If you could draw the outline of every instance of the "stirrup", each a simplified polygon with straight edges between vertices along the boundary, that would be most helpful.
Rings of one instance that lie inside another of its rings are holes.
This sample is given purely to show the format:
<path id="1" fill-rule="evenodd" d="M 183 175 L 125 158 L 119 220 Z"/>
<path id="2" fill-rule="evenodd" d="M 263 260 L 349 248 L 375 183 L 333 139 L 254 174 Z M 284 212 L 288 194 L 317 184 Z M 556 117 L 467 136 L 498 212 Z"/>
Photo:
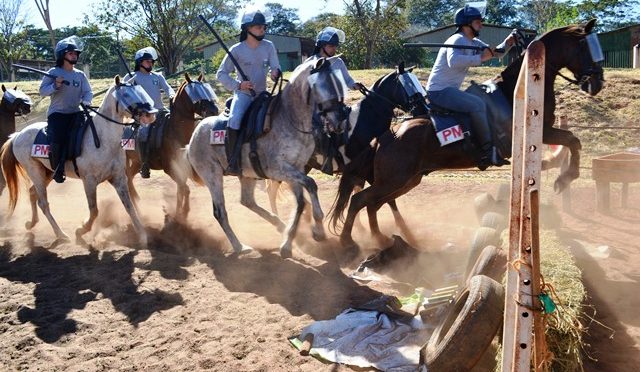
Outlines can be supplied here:
<path id="1" fill-rule="evenodd" d="M 150 168 L 147 166 L 142 166 L 139 172 L 142 178 L 146 179 L 150 178 Z"/>

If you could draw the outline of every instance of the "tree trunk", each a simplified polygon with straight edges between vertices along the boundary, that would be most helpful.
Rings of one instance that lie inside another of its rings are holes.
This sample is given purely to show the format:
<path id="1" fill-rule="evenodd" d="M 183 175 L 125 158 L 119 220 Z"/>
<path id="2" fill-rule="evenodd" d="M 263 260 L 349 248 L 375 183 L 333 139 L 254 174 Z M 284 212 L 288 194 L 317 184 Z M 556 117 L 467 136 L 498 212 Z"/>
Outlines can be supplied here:
<path id="1" fill-rule="evenodd" d="M 49 8 L 49 0 L 34 0 L 41 16 L 48 30 L 51 44 L 55 57 L 55 51 L 56 41 L 55 37 L 51 23 Z"/>

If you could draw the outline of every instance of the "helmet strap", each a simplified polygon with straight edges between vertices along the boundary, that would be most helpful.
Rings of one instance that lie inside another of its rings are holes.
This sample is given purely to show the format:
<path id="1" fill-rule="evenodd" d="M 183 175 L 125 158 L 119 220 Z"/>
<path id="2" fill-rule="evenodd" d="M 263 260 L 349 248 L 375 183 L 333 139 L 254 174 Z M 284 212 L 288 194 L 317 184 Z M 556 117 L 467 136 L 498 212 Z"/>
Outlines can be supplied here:
<path id="1" fill-rule="evenodd" d="M 329 57 L 333 57 L 333 55 L 330 55 L 326 50 L 324 46 L 322 46 L 321 49 L 325 56 Z M 334 54 L 335 56 L 335 53 Z"/>
<path id="2" fill-rule="evenodd" d="M 70 60 L 65 57 L 64 60 L 68 62 L 69 64 L 74 65 L 77 63 L 77 58 L 75 61 L 71 60 Z"/>
<path id="3" fill-rule="evenodd" d="M 152 71 L 153 67 L 148 68 L 142 65 L 139 66 L 147 72 L 150 73 Z"/>
<path id="4" fill-rule="evenodd" d="M 255 39 L 258 41 L 262 41 L 264 39 L 265 35 L 258 36 L 254 34 L 248 30 L 245 31 Z"/>

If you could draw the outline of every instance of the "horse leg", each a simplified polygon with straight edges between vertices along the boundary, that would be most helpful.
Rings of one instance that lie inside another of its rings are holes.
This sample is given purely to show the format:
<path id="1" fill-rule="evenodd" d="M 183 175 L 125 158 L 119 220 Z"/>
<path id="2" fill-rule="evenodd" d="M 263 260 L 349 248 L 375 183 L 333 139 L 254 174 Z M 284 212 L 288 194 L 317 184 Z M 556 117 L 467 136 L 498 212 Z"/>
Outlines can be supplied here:
<path id="1" fill-rule="evenodd" d="M 130 196 L 133 202 L 137 206 L 137 202 L 141 199 L 134 185 L 133 180 L 136 174 L 139 172 L 141 165 L 137 156 L 137 153 L 133 151 L 126 151 L 126 165 L 125 169 L 127 178 L 127 182 Z"/>
<path id="2" fill-rule="evenodd" d="M 281 182 L 274 180 L 265 180 L 266 184 L 266 188 L 269 200 L 272 213 L 276 215 L 279 215 L 277 208 L 277 198 L 279 190 L 281 186 Z"/>
<path id="3" fill-rule="evenodd" d="M 302 185 L 292 182 L 290 186 L 295 198 L 296 202 L 296 207 L 295 212 L 286 231 L 285 235 L 285 239 L 280 248 L 281 258 L 288 258 L 292 257 L 292 241 L 295 236 L 301 215 L 305 208 L 305 204 Z"/>
<path id="4" fill-rule="evenodd" d="M 263 208 L 258 205 L 255 200 L 254 192 L 256 184 L 256 180 L 251 178 L 242 177 L 240 178 L 241 186 L 241 204 L 254 212 L 277 228 L 279 232 L 284 231 L 285 225 L 279 217 Z"/>
<path id="5" fill-rule="evenodd" d="M 82 237 L 83 235 L 91 230 L 94 222 L 98 215 L 97 194 L 97 181 L 92 177 L 88 177 L 83 179 L 83 184 L 85 192 L 87 199 L 89 211 L 89 216 L 83 223 L 75 232 L 77 244 L 87 244 Z"/>
<path id="6" fill-rule="evenodd" d="M 138 215 L 136 208 L 132 202 L 127 183 L 126 175 L 124 173 L 115 175 L 109 181 L 116 191 L 121 201 L 132 221 L 134 228 L 138 235 L 140 245 L 146 248 L 148 241 L 148 237 L 145 229 Z"/>
<path id="7" fill-rule="evenodd" d="M 182 176 L 182 173 L 178 170 L 172 169 L 168 172 L 166 172 L 170 177 L 171 179 L 175 181 L 177 186 L 176 207 L 176 216 L 178 219 L 185 220 L 190 210 L 189 195 L 190 197 L 190 190 L 187 184 L 187 178 Z"/>
<path id="8" fill-rule="evenodd" d="M 61 229 L 55 220 L 50 211 L 46 188 L 49 183 L 52 179 L 45 179 L 45 177 L 32 177 L 33 186 L 37 195 L 37 203 L 43 213 L 49 222 L 53 229 L 57 239 L 67 241 L 70 239 Z M 37 221 L 37 212 L 36 214 L 36 219 Z"/>
<path id="9" fill-rule="evenodd" d="M 579 177 L 580 154 L 581 144 L 578 138 L 576 137 L 569 131 L 557 128 L 544 128 L 543 135 L 543 143 L 548 144 L 556 144 L 568 147 L 570 150 L 570 158 L 569 167 L 564 172 L 559 175 L 554 184 L 554 191 L 561 193 L 571 182 Z"/>
<path id="10" fill-rule="evenodd" d="M 213 172 L 207 169 L 207 173 L 202 172 L 198 172 L 202 177 L 208 188 L 212 199 L 213 211 L 214 216 L 220 225 L 232 246 L 234 253 L 238 254 L 248 252 L 253 249 L 249 246 L 242 244 L 237 237 L 230 226 L 227 213 L 225 206 L 225 199 L 223 189 L 223 177 L 222 168 L 214 168 Z"/>
<path id="11" fill-rule="evenodd" d="M 409 244 L 412 246 L 417 246 L 418 242 L 414 234 L 408 227 L 403 217 L 400 213 L 396 203 L 395 199 L 387 203 L 392 211 L 396 225 Z"/>
<path id="12" fill-rule="evenodd" d="M 25 228 L 30 231 L 39 221 L 39 215 L 38 217 L 37 207 L 38 195 L 36 189 L 33 184 L 29 189 L 29 193 L 32 216 L 31 220 L 25 223 Z M 49 184 L 50 180 L 51 179 L 47 179 L 45 187 Z"/>

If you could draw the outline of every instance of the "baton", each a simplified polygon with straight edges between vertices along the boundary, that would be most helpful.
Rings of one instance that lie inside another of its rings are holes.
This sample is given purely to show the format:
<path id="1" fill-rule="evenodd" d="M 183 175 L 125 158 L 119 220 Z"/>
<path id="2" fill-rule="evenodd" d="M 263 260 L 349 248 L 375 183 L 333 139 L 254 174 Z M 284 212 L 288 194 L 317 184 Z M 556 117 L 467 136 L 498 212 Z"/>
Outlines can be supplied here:
<path id="1" fill-rule="evenodd" d="M 243 81 L 249 81 L 248 77 L 245 74 L 237 61 L 226 46 L 221 38 L 209 23 L 203 15 L 198 16 L 211 32 L 219 43 L 230 59 L 240 75 Z M 252 88 L 250 95 L 255 96 L 255 92 Z"/>
<path id="2" fill-rule="evenodd" d="M 443 48 L 463 49 L 467 49 L 471 50 L 482 51 L 489 48 L 484 46 L 476 46 L 460 45 L 450 44 L 428 43 L 404 43 L 402 47 L 409 48 L 420 48 L 424 47 L 429 48 L 438 48 L 445 47 Z M 504 53 L 505 50 L 501 48 L 498 48 L 493 50 L 498 53 Z"/>
<path id="3" fill-rule="evenodd" d="M 121 51 L 119 47 L 116 47 L 117 52 L 120 60 L 124 66 L 129 76 L 133 77 L 133 75 Z"/>
<path id="4" fill-rule="evenodd" d="M 12 64 L 12 66 L 18 69 L 22 69 L 28 71 L 33 72 L 49 77 L 53 79 L 57 79 L 57 76 L 48 73 L 38 69 L 23 65 L 17 64 Z M 64 79 L 62 83 L 66 85 L 70 85 L 69 81 L 65 80 Z"/>

